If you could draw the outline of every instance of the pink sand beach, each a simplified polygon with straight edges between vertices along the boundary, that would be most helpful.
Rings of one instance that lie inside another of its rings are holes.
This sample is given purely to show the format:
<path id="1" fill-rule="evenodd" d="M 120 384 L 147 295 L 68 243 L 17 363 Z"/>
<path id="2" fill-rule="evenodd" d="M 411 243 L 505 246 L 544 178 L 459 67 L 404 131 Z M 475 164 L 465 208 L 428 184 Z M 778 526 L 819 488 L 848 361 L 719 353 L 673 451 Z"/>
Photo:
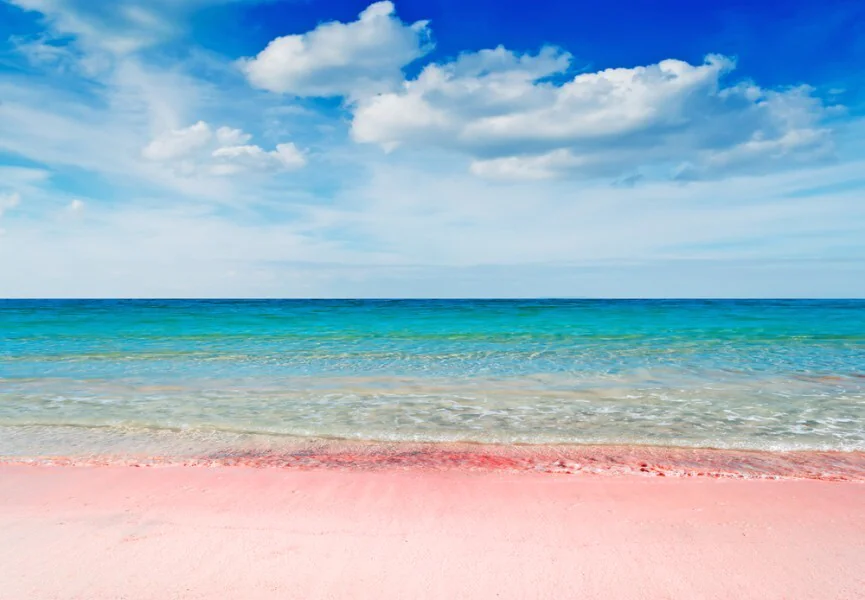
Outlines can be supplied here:
<path id="1" fill-rule="evenodd" d="M 419 468 L 367 470 L 270 468 L 246 466 L 59 466 L 6 464 L 0 467 L 0 599 L 335 598 L 379 598 L 790 599 L 865 599 L 865 484 L 819 480 L 651 476 L 646 473 L 615 475 L 452 470 L 439 471 Z"/>

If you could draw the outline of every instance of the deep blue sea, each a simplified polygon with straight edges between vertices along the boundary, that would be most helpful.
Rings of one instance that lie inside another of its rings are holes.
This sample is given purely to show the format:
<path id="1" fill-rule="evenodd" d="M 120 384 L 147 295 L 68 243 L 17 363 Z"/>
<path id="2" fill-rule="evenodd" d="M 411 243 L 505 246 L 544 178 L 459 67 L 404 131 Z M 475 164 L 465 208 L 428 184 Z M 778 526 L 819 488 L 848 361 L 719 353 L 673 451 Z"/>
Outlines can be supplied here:
<path id="1" fill-rule="evenodd" d="M 24 301 L 0 301 L 0 456 L 106 452 L 147 447 L 172 452 L 192 452 L 199 447 L 272 437 L 399 441 L 462 441 L 541 444 L 641 444 L 730 448 L 865 450 L 865 301 L 409 300 L 400 301 L 336 300 L 236 301 L 232 300 Z"/>

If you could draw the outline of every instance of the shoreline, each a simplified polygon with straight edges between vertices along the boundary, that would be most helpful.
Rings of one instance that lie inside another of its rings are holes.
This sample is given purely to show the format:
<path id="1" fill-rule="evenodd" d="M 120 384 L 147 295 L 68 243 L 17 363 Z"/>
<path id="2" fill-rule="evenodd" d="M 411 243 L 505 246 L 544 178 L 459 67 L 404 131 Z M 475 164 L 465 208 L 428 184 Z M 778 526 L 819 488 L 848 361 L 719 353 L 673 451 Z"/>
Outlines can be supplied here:
<path id="1" fill-rule="evenodd" d="M 16 457 L 0 455 L 0 466 L 34 466 L 241 467 L 300 470 L 456 472 L 462 471 L 619 476 L 630 475 L 683 478 L 807 480 L 865 482 L 865 452 L 823 451 L 773 451 L 651 446 L 597 445 L 504 445 L 465 443 L 390 443 L 338 441 L 317 439 L 301 441 L 275 449 L 222 449 L 188 456 L 105 454 Z"/>
<path id="2" fill-rule="evenodd" d="M 734 598 L 842 600 L 860 598 L 865 585 L 865 486 L 821 481 L 654 477 L 634 474 L 611 477 L 565 476 L 525 472 L 410 469 L 364 470 L 168 466 L 147 469 L 123 466 L 60 467 L 0 464 L 0 590 L 10 598 L 58 599 L 243 598 L 524 598 L 719 599 Z"/>

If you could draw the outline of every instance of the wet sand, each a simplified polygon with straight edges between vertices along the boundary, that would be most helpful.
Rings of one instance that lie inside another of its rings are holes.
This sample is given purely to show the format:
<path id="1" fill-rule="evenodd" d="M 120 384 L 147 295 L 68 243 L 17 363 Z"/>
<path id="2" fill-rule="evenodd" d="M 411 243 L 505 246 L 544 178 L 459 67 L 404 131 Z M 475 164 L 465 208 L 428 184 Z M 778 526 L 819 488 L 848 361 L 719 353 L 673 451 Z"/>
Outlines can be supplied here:
<path id="1" fill-rule="evenodd" d="M 0 465 L 89 466 L 194 466 L 202 467 L 235 466 L 262 468 L 317 469 L 361 471 L 470 471 L 474 472 L 586 474 L 591 475 L 633 475 L 743 479 L 805 479 L 865 482 L 865 452 L 849 452 L 808 450 L 776 452 L 763 450 L 720 449 L 633 445 L 535 445 L 503 444 L 349 441 L 343 440 L 266 438 L 263 444 L 248 447 L 224 445 L 209 449 L 192 447 L 184 453 L 166 452 L 164 447 L 152 446 L 151 452 L 121 453 L 118 448 L 89 454 L 25 457 L 0 457 Z"/>
<path id="2" fill-rule="evenodd" d="M 862 599 L 865 592 L 865 484 L 853 482 L 658 476 L 648 473 L 610 475 L 410 468 L 368 470 L 231 466 L 42 466 L 0 464 L 0 599 L 329 598 L 657 598 Z"/>

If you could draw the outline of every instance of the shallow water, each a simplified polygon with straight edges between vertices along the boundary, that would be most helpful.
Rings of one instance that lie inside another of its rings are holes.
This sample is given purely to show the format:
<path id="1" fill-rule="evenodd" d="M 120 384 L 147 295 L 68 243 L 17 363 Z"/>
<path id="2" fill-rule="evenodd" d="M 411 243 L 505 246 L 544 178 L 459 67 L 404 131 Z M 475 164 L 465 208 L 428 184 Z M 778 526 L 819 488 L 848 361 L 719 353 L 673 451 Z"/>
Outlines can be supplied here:
<path id="1" fill-rule="evenodd" d="M 542 444 L 632 444 L 780 450 L 865 450 L 865 301 L 472 301 L 0 301 L 0 455 L 12 456 L 115 451 L 143 445 L 170 453 L 268 436 L 389 441 L 453 441 Z"/>

